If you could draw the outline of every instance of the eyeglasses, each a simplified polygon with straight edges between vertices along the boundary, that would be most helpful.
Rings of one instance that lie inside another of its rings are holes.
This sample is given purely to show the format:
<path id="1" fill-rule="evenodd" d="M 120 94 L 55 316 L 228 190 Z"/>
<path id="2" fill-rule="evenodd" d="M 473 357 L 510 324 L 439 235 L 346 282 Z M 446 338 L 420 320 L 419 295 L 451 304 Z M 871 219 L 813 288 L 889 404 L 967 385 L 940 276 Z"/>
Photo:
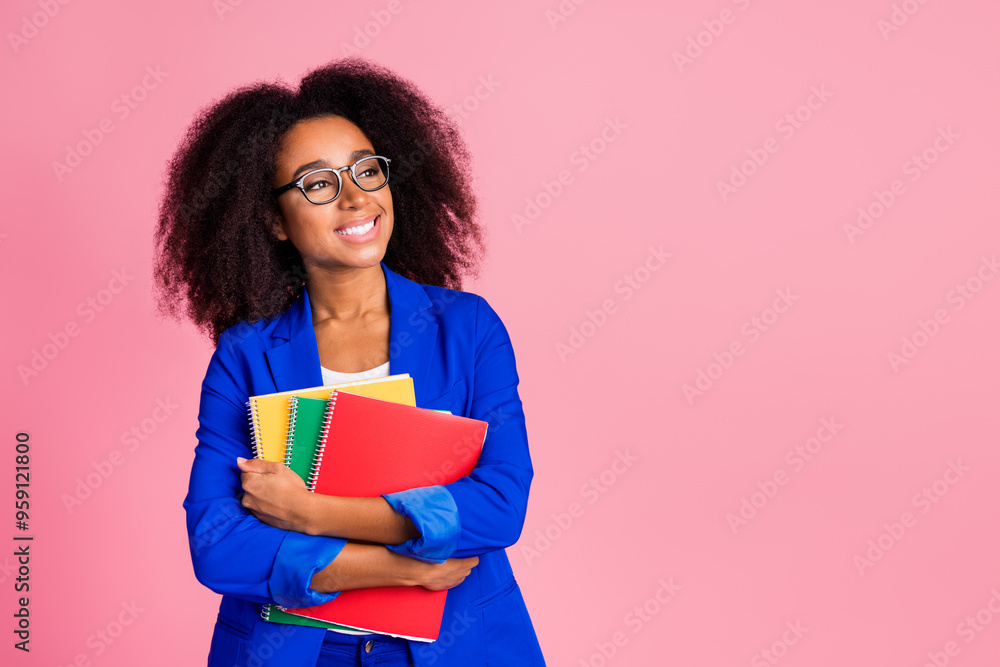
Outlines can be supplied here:
<path id="1" fill-rule="evenodd" d="M 308 172 L 289 184 L 272 190 L 275 197 L 296 186 L 300 190 L 309 202 L 319 205 L 329 203 L 337 199 L 343 188 L 341 172 L 349 170 L 353 181 L 360 189 L 370 192 L 384 187 L 388 181 L 390 159 L 382 156 L 368 156 L 351 165 L 335 169 L 329 168 L 318 169 Z"/>

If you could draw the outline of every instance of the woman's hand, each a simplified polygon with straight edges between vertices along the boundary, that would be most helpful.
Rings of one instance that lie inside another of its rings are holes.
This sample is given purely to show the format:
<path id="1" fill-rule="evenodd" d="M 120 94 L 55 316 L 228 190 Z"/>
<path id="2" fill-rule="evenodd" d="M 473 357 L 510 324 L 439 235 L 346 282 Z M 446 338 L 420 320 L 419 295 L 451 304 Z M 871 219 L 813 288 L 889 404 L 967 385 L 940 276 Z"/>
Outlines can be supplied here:
<path id="1" fill-rule="evenodd" d="M 444 590 L 452 588 L 460 584 L 471 572 L 472 568 L 478 565 L 479 558 L 475 556 L 467 558 L 452 558 L 440 564 L 432 564 L 419 561 L 421 571 L 418 576 L 418 584 L 430 590 Z"/>
<path id="2" fill-rule="evenodd" d="M 242 472 L 241 481 L 244 493 L 241 502 L 261 522 L 282 529 L 308 533 L 311 503 L 314 499 L 314 494 L 310 492 L 301 478 L 284 464 L 260 459 L 245 459 L 238 456 L 237 463 Z"/>

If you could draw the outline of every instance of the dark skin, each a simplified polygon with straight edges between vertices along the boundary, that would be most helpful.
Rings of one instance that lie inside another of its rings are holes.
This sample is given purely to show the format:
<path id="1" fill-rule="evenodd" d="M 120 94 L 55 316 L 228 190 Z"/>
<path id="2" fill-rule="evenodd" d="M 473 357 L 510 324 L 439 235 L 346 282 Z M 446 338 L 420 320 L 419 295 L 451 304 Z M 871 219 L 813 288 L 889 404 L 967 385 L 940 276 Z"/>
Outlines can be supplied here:
<path id="1" fill-rule="evenodd" d="M 370 192 L 358 188 L 347 171 L 342 172 L 343 187 L 336 201 L 320 205 L 311 204 L 296 187 L 279 196 L 280 218 L 274 222 L 273 231 L 278 240 L 290 239 L 302 257 L 306 272 L 312 315 L 321 365 L 343 373 L 361 372 L 389 361 L 389 298 L 381 266 L 393 225 L 392 195 L 389 186 Z M 349 540 L 338 556 L 312 579 L 311 588 L 320 592 L 398 585 L 419 585 L 434 591 L 458 586 L 478 563 L 478 557 L 450 559 L 443 564 L 432 564 L 396 554 L 382 546 L 402 543 L 420 535 L 410 519 L 395 512 L 384 498 L 353 498 L 310 493 L 302 479 L 283 464 L 256 459 L 238 459 L 244 495 L 241 502 L 264 524 L 312 535 L 325 535 Z M 277 158 L 274 187 L 291 182 L 307 170 L 326 167 L 336 168 L 352 164 L 365 154 L 376 154 L 369 140 L 357 126 L 342 117 L 330 116 L 300 121 L 285 134 Z M 374 220 L 374 228 L 362 237 L 350 238 L 334 231 L 361 226 Z"/>

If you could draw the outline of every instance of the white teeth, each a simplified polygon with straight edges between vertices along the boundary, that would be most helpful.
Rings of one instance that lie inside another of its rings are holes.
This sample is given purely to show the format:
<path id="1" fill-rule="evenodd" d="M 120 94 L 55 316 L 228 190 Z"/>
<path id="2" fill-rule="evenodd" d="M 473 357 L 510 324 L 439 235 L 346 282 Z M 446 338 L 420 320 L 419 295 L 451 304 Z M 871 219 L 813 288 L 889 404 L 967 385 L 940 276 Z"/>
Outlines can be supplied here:
<path id="1" fill-rule="evenodd" d="M 357 235 L 364 234 L 371 230 L 374 227 L 375 221 L 373 220 L 367 224 L 347 229 L 343 231 L 339 230 L 335 230 L 337 234 L 346 235 Z"/>

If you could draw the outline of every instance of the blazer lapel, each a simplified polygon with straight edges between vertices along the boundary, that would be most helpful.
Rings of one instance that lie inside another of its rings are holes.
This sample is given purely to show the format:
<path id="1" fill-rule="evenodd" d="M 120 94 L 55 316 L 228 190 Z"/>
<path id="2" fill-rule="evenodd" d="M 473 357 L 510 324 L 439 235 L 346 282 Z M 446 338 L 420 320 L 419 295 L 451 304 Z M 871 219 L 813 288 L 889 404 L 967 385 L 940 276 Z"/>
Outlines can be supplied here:
<path id="1" fill-rule="evenodd" d="M 418 406 L 426 397 L 430 363 L 437 337 L 438 325 L 429 309 L 433 304 L 421 286 L 391 271 L 384 263 L 380 262 L 386 282 L 390 306 L 390 328 L 389 343 L 390 375 L 409 373 L 413 380 Z M 278 392 L 322 386 L 323 381 L 307 286 L 281 317 L 272 334 L 276 344 L 265 352 L 270 372 Z"/>
<path id="2" fill-rule="evenodd" d="M 282 316 L 272 334 L 277 344 L 265 352 L 273 381 L 278 392 L 321 386 L 323 383 L 317 344 L 307 289 L 303 289 L 299 296 Z"/>

